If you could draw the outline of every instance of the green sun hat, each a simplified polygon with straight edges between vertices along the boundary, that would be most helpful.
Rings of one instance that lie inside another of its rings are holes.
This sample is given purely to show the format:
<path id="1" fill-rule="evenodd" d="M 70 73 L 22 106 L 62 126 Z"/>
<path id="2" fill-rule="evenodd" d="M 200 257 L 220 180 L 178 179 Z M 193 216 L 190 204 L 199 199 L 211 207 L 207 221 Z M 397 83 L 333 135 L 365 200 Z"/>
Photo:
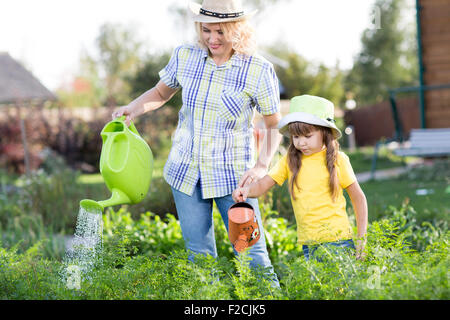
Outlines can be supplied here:
<path id="1" fill-rule="evenodd" d="M 331 128 L 334 136 L 337 139 L 342 136 L 341 132 L 336 126 L 334 118 L 334 104 L 330 101 L 321 97 L 309 95 L 302 95 L 291 98 L 290 104 L 289 113 L 280 120 L 278 127 L 280 131 L 283 135 L 290 136 L 288 129 L 288 124 L 294 122 L 302 122 Z"/>

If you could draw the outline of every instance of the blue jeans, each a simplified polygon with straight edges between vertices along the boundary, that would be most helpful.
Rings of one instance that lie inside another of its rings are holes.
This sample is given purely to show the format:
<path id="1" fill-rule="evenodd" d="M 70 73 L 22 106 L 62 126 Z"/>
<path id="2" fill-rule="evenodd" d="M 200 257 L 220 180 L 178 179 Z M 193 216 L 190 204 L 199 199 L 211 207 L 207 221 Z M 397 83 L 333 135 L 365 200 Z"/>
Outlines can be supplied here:
<path id="1" fill-rule="evenodd" d="M 319 257 L 315 257 L 314 254 L 319 247 L 322 246 L 328 250 L 333 254 L 338 254 L 346 252 L 349 252 L 351 248 L 352 249 L 355 250 L 355 246 L 353 240 L 351 239 L 347 239 L 349 240 L 343 240 L 335 242 L 328 242 L 316 245 L 303 245 L 302 247 L 305 258 L 308 260 L 312 257 L 319 261 L 323 260 Z"/>
<path id="2" fill-rule="evenodd" d="M 216 258 L 217 254 L 212 213 L 214 200 L 218 208 L 227 231 L 228 231 L 228 208 L 235 203 L 231 195 L 210 199 L 203 199 L 201 191 L 200 184 L 197 184 L 191 197 L 190 196 L 172 188 L 172 192 L 174 197 L 179 221 L 181 227 L 186 249 L 191 252 L 188 259 L 193 262 L 194 254 L 199 254 L 210 255 Z M 251 259 L 250 266 L 254 268 L 259 266 L 266 269 L 270 278 L 274 281 L 276 286 L 279 286 L 278 280 L 268 255 L 261 216 L 259 209 L 258 200 L 255 198 L 249 198 L 246 202 L 252 205 L 260 228 L 261 234 L 260 238 L 248 251 L 248 255 Z M 239 254 L 233 248 L 235 255 Z"/>

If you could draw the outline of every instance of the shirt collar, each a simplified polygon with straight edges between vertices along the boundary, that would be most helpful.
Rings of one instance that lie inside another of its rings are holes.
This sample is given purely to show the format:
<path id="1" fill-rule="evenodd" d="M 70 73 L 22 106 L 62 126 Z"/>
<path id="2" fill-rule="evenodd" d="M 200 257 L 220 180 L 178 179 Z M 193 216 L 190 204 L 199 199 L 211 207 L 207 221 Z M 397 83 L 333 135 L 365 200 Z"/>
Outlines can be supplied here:
<path id="1" fill-rule="evenodd" d="M 317 152 L 310 155 L 303 155 L 302 153 L 302 159 L 320 159 L 326 157 L 326 154 L 327 148 L 325 148 L 320 151 Z"/>
<path id="2" fill-rule="evenodd" d="M 241 67 L 243 64 L 245 59 L 247 59 L 247 57 L 245 55 L 241 54 L 235 53 L 232 55 L 231 60 L 233 66 Z"/>
<path id="3" fill-rule="evenodd" d="M 231 61 L 232 66 L 241 67 L 246 59 L 248 59 L 248 57 L 246 55 L 237 53 L 235 52 L 230 59 Z M 202 52 L 202 56 L 204 59 L 208 58 L 208 49 L 204 48 L 201 48 Z"/>

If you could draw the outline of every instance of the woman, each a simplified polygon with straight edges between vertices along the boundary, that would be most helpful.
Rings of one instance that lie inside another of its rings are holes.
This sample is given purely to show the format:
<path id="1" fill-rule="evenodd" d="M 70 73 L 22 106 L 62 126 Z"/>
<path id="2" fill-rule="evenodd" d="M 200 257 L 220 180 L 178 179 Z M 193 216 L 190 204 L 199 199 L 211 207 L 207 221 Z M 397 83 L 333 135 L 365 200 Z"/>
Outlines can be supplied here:
<path id="1" fill-rule="evenodd" d="M 126 106 L 118 109 L 113 113 L 113 119 L 126 114 L 126 123 L 144 113 L 159 108 L 181 88 L 183 103 L 170 154 L 164 168 L 164 179 L 171 186 L 186 247 L 191 252 L 190 259 L 193 260 L 193 254 L 208 254 L 217 257 L 212 214 L 213 200 L 217 206 L 228 231 L 228 209 L 234 202 L 231 195 L 236 187 L 246 185 L 265 175 L 273 155 L 279 144 L 281 137 L 276 129 L 280 116 L 280 107 L 278 81 L 272 65 L 263 58 L 253 53 L 254 48 L 253 33 L 246 19 L 253 14 L 245 14 L 239 0 L 204 0 L 203 5 L 192 3 L 190 8 L 199 38 L 198 45 L 183 45 L 176 48 L 167 66 L 159 73 L 161 80 L 151 89 Z M 266 128 L 272 129 L 255 163 L 253 159 L 253 121 L 254 108 L 263 115 Z M 263 231 L 261 238 L 249 251 L 251 267 L 265 267 L 278 285 L 267 251 Z M 257 198 L 247 200 L 253 207 L 260 226 L 262 225 Z"/>

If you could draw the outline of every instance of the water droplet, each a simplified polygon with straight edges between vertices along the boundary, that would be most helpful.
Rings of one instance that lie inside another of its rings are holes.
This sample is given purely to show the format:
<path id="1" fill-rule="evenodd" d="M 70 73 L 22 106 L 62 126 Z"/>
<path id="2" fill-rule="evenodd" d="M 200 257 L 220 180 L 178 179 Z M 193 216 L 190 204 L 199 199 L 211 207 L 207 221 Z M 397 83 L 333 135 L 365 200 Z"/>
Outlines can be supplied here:
<path id="1" fill-rule="evenodd" d="M 101 258 L 103 225 L 102 214 L 101 210 L 90 209 L 88 211 L 80 207 L 74 236 L 68 244 L 63 262 L 63 269 L 61 273 L 62 280 L 69 289 L 80 289 L 81 277 L 85 280 L 91 280 L 90 273 Z"/>

